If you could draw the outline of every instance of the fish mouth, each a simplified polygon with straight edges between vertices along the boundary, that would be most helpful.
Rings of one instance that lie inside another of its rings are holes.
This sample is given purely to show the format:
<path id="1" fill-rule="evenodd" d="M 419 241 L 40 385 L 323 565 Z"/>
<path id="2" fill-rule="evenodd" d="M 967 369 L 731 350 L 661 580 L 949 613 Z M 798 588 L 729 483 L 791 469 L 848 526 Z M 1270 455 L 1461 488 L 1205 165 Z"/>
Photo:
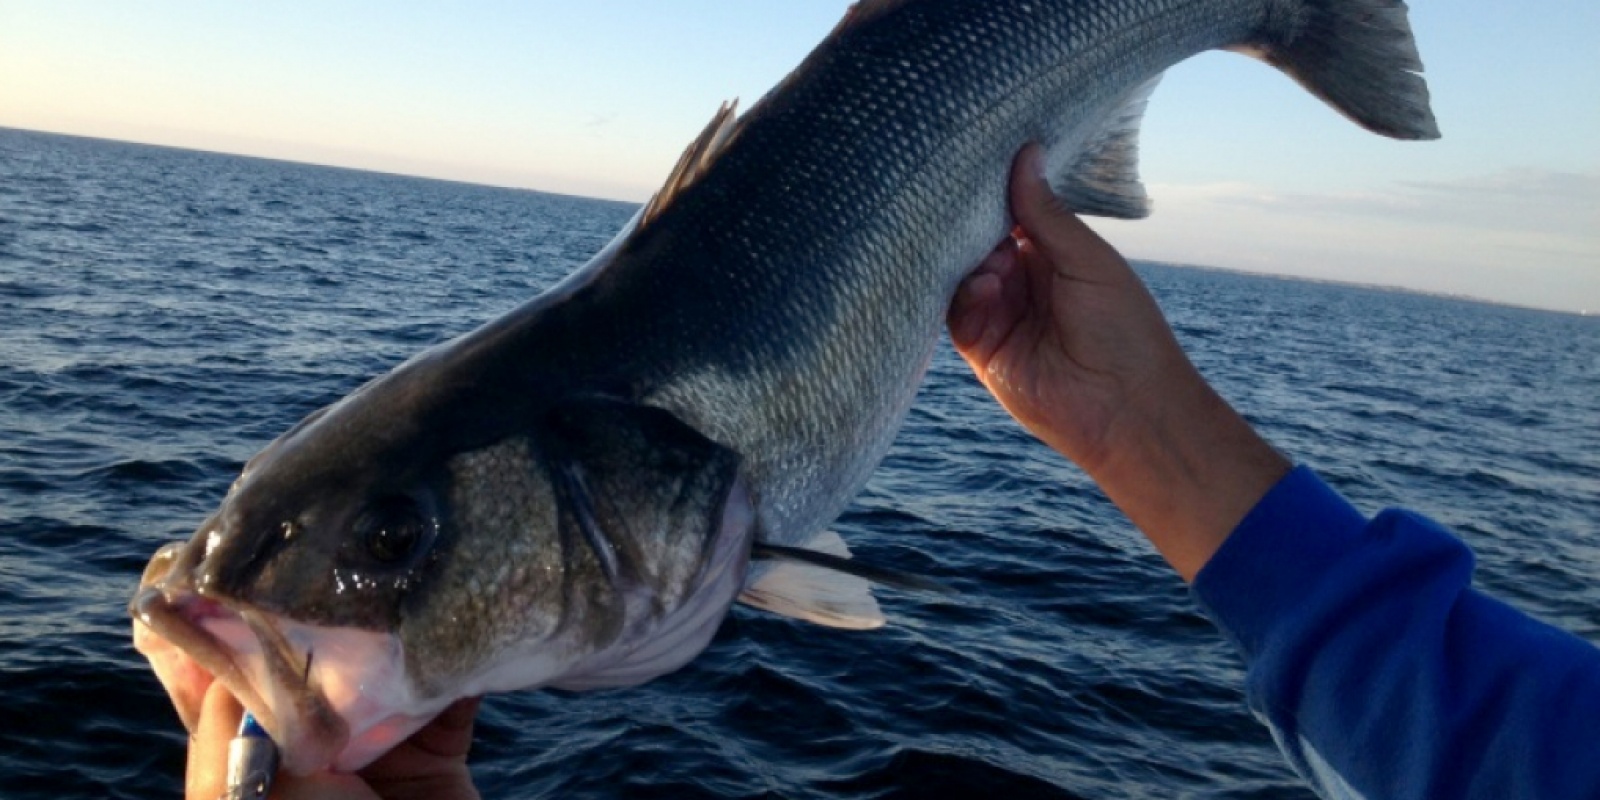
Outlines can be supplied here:
<path id="1" fill-rule="evenodd" d="M 185 543 L 169 544 L 155 553 L 128 608 L 134 621 L 134 646 L 150 660 L 190 732 L 197 729 L 201 700 L 212 679 L 221 681 L 279 744 L 284 769 L 304 775 L 333 766 L 350 739 L 348 726 L 317 686 L 311 669 L 314 650 L 295 646 L 276 619 L 262 612 L 197 590 L 184 569 L 177 569 Z"/>

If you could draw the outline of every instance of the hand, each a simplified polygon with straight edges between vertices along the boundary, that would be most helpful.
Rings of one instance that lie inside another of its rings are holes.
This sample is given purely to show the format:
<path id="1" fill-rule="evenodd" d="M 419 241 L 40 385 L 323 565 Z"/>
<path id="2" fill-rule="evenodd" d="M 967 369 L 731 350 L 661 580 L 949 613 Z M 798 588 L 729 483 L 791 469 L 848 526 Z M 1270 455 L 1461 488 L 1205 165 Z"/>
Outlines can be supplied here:
<path id="1" fill-rule="evenodd" d="M 958 290 L 947 319 L 953 341 L 983 383 L 1015 418 L 1043 441 L 1083 467 L 1187 580 L 1191 580 L 1230 532 L 1290 466 L 1212 390 L 1184 354 L 1153 298 L 1123 258 L 1056 199 L 1042 175 L 1042 149 L 1032 144 L 1021 151 L 1012 168 L 1009 203 L 1019 231 L 986 259 Z"/>
<path id="2" fill-rule="evenodd" d="M 274 800 L 475 800 L 479 797 L 466 764 L 479 697 L 456 702 L 404 742 L 356 774 L 323 773 L 302 777 L 279 773 L 269 795 Z M 228 744 L 237 732 L 244 709 L 220 682 L 213 682 L 206 692 L 190 747 L 185 794 L 187 800 L 217 800 L 224 792 Z"/>
<path id="3" fill-rule="evenodd" d="M 1056 198 L 1042 176 L 1042 149 L 1032 144 L 1018 154 L 1011 176 L 1011 208 L 1019 228 L 965 280 L 949 311 L 948 326 L 957 349 L 1004 407 L 1033 433 L 1093 474 L 1111 455 L 1117 427 L 1131 423 L 1135 408 L 1146 405 L 1177 382 L 1202 382 L 1177 343 L 1153 298 L 1121 256 Z"/>

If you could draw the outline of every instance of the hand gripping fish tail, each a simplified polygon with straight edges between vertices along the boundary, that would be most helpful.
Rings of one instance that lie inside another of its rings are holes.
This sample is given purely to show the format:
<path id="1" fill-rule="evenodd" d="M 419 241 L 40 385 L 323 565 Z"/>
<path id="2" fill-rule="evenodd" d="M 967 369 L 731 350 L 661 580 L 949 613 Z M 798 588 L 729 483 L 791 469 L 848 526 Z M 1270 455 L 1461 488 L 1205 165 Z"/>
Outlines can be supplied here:
<path id="1" fill-rule="evenodd" d="M 586 265 L 502 317 L 421 353 L 290 428 L 249 461 L 212 516 L 152 559 L 134 599 L 135 639 L 189 724 L 212 675 L 232 692 L 279 744 L 285 771 L 359 770 L 462 697 L 532 687 L 584 689 L 638 684 L 681 667 L 705 648 L 735 601 L 828 627 L 866 630 L 885 624 L 872 585 L 921 586 L 891 566 L 859 565 L 830 525 L 866 483 L 908 412 L 959 283 L 1012 229 L 1005 189 L 1015 153 L 1037 141 L 1051 186 L 1076 212 L 1134 219 L 1150 212 L 1137 167 L 1139 123 L 1157 80 L 1169 67 L 1203 50 L 1235 50 L 1276 66 L 1365 128 L 1405 140 L 1438 136 L 1402 1 L 1376 0 L 863 0 L 789 76 L 741 116 L 726 104 L 681 158 L 657 196 Z"/>

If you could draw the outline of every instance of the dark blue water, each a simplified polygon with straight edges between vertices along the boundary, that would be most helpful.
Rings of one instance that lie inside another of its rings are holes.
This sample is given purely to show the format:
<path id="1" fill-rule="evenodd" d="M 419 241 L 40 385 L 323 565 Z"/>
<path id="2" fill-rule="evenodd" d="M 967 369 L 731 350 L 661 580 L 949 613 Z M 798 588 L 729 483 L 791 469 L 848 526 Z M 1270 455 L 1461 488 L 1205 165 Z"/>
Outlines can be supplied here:
<path id="1" fill-rule="evenodd" d="M 151 672 L 131 647 L 125 604 L 149 555 L 162 543 L 187 536 L 220 498 L 245 459 L 291 423 L 428 344 L 475 327 L 556 280 L 603 244 L 633 210 L 623 204 L 105 142 L 0 130 L 0 797 L 177 797 L 186 738 Z M 945 348 L 894 451 L 838 527 L 863 558 L 934 576 L 963 591 L 956 599 L 881 593 L 892 626 L 869 633 L 834 632 L 737 608 L 710 649 L 690 667 L 642 688 L 583 694 L 537 692 L 491 698 L 479 722 L 474 771 L 487 797 L 1128 797 L 1305 798 L 1242 701 L 1240 665 L 1170 572 L 1082 474 L 1012 425 Z M 1480 553 L 1480 584 L 1534 614 L 1600 640 L 1600 320 L 1373 290 L 1150 265 L 1141 268 L 1203 372 L 1283 449 L 1319 470 L 1367 511 L 1404 503 L 1453 525 Z"/>

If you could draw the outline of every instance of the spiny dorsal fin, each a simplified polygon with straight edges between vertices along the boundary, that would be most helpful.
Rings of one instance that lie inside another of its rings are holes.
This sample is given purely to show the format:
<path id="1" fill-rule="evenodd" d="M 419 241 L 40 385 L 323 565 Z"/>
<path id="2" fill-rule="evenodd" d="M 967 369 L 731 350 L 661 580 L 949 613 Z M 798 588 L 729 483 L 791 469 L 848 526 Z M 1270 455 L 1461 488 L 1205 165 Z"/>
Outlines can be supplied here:
<path id="1" fill-rule="evenodd" d="M 709 168 L 727 145 L 734 139 L 741 127 L 741 119 L 736 116 L 737 99 L 723 104 L 700 135 L 687 147 L 661 189 L 653 196 L 640 215 L 636 230 L 643 230 L 668 207 L 678 195 L 696 182 Z M 827 44 L 837 39 L 842 32 L 883 15 L 904 4 L 910 0 L 860 0 L 849 8 L 834 29 L 801 65 L 782 79 L 765 97 L 770 97 L 780 92 L 811 66 L 812 62 L 827 50 Z"/>
<path id="2" fill-rule="evenodd" d="M 738 125 L 736 114 L 737 99 L 722 104 L 710 122 L 697 138 L 686 148 L 663 186 L 650 201 L 641 215 L 638 225 L 641 229 L 648 226 L 682 192 L 698 180 L 707 170 L 737 131 Z"/>
<path id="3" fill-rule="evenodd" d="M 1107 119 L 1105 127 L 1088 142 L 1078 158 L 1060 179 L 1057 192 L 1065 203 L 1076 212 L 1124 219 L 1140 219 L 1149 215 L 1149 198 L 1138 176 L 1138 135 L 1148 101 L 1160 79 L 1159 75 L 1135 89 L 1123 103 Z"/>

